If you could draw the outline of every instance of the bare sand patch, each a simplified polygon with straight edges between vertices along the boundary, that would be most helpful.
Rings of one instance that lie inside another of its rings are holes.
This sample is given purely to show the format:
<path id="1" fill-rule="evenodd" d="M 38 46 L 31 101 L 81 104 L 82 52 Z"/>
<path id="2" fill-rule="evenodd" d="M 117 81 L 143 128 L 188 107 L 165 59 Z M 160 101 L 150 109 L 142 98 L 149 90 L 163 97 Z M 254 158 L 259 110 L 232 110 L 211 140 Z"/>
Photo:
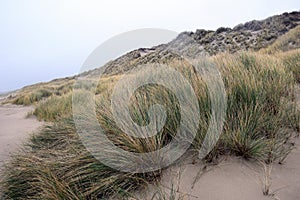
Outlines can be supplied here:
<path id="1" fill-rule="evenodd" d="M 33 110 L 32 106 L 22 106 L 7 104 L 0 106 L 0 162 L 0 166 L 8 160 L 10 154 L 16 151 L 30 135 L 32 133 L 38 129 L 43 123 L 38 121 L 35 117 L 31 117 L 27 118 L 28 113 Z"/>

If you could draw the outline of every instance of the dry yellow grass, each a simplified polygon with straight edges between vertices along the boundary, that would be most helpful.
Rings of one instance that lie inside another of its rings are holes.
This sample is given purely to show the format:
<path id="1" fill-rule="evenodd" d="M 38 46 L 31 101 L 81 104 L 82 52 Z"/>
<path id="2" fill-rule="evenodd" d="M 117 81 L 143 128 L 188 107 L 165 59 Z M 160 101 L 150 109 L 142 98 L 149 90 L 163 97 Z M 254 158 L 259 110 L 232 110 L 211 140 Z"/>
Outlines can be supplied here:
<path id="1" fill-rule="evenodd" d="M 62 95 L 53 95 L 38 103 L 37 109 L 35 114 L 41 118 L 54 122 L 31 139 L 26 150 L 15 156 L 5 170 L 2 186 L 5 198 L 18 199 L 96 199 L 115 196 L 129 197 L 131 192 L 148 183 L 156 180 L 160 176 L 160 171 L 145 173 L 127 173 L 118 171 L 106 166 L 94 158 L 84 147 L 78 137 L 72 117 L 71 100 L 72 93 L 67 93 Z M 290 56 L 298 53 L 296 51 L 283 53 L 274 56 L 260 53 L 222 54 L 208 59 L 216 64 L 221 72 L 227 93 L 227 108 L 225 125 L 220 139 L 213 150 L 205 159 L 209 162 L 226 153 L 237 155 L 249 159 L 256 159 L 266 163 L 284 159 L 292 147 L 289 144 L 289 138 L 293 136 L 286 132 L 279 132 L 282 127 L 299 130 L 299 114 L 295 109 L 295 102 L 293 102 L 293 86 L 295 82 L 293 74 L 285 64 Z M 115 122 L 109 105 L 111 92 L 114 85 L 120 77 L 104 77 L 98 87 L 99 96 L 97 109 L 99 122 L 107 132 L 107 136 L 118 146 L 127 151 L 139 153 L 151 151 L 158 149 L 171 141 L 176 133 L 180 116 L 178 101 L 172 92 L 155 85 L 140 88 L 130 99 L 132 119 L 141 124 L 147 124 L 149 106 L 157 103 L 166 106 L 168 119 L 163 129 L 155 137 L 141 139 L 131 137 L 118 128 Z M 191 84 L 196 93 L 200 109 L 200 127 L 194 141 L 191 141 L 191 149 L 196 153 L 200 149 L 208 127 L 211 114 L 211 103 L 205 84 L 201 78 L 196 75 L 191 66 L 177 61 L 171 63 Z M 74 88 L 79 91 L 84 90 L 84 87 Z"/>

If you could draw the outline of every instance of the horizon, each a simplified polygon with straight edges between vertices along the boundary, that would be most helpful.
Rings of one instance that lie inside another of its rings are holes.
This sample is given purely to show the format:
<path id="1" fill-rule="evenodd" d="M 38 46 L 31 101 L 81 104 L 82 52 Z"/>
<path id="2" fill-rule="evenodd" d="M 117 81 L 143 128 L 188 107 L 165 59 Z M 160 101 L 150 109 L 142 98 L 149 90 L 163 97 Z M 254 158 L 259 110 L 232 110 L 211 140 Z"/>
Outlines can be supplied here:
<path id="1" fill-rule="evenodd" d="M 199 29 L 215 30 L 220 27 L 228 27 L 232 28 L 238 24 L 253 20 L 261 20 L 271 16 L 286 12 L 299 11 L 300 3 L 292 0 L 286 1 L 283 7 L 281 1 L 272 1 L 271 5 L 266 1 L 251 1 L 250 5 L 244 2 L 236 1 L 196 1 L 168 0 L 161 2 L 146 1 L 142 2 L 136 0 L 124 1 L 99 2 L 93 0 L 88 2 L 78 1 L 45 1 L 41 2 L 33 0 L 25 2 L 8 0 L 0 2 L 0 25 L 2 29 L 0 40 L 1 44 L 0 52 L 1 58 L 0 67 L 0 94 L 19 89 L 25 86 L 41 82 L 46 82 L 58 78 L 62 78 L 78 74 L 82 64 L 91 52 L 101 44 L 112 37 L 128 31 L 144 28 L 155 28 L 171 30 L 177 33 Z M 149 47 L 168 42 L 175 36 L 171 34 L 163 38 L 150 39 L 139 43 L 135 48 Z M 102 64 L 117 57 L 111 55 Z M 119 56 L 134 49 L 132 48 L 122 52 Z M 154 16 L 146 13 L 156 11 Z M 216 16 L 210 15 L 212 11 L 216 12 Z M 117 17 L 123 14 L 124 18 Z M 165 14 L 168 8 L 168 15 Z M 209 20 L 205 16 L 210 16 Z"/>

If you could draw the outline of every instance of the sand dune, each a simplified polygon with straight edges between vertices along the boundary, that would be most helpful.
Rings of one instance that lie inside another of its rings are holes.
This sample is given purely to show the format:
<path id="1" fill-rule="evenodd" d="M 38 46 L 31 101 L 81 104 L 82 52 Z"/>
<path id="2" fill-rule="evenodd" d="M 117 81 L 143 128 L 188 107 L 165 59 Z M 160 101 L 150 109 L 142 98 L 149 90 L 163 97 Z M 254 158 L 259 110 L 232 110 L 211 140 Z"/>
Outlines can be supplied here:
<path id="1" fill-rule="evenodd" d="M 300 138 L 295 138 L 295 148 L 288 156 L 283 164 L 275 163 L 267 167 L 265 164 L 247 161 L 234 157 L 224 157 L 222 161 L 217 165 L 208 167 L 203 171 L 204 164 L 200 163 L 194 163 L 195 159 L 188 159 L 164 171 L 159 186 L 150 186 L 147 190 L 137 194 L 137 199 L 150 199 L 153 195 L 154 191 L 161 190 L 168 194 L 173 186 L 177 192 L 177 196 L 182 195 L 184 200 L 268 200 L 300 200 Z M 267 176 L 270 183 L 270 191 L 268 196 L 263 195 L 263 189 L 265 185 L 265 179 Z M 300 88 L 297 84 L 295 96 L 300 109 Z"/>
<path id="2" fill-rule="evenodd" d="M 171 167 L 164 172 L 161 182 L 162 189 L 167 191 L 174 185 L 179 194 L 184 195 L 184 199 L 195 200 L 201 199 L 210 200 L 264 200 L 268 199 L 287 200 L 300 200 L 300 139 L 296 137 L 295 142 L 296 149 L 291 153 L 283 164 L 273 164 L 270 179 L 270 191 L 271 195 L 267 196 L 263 195 L 264 180 L 267 173 L 263 164 L 250 162 L 238 158 L 228 157 L 216 166 L 212 166 L 203 171 L 203 164 L 190 162 Z M 9 154 L 15 151 L 26 139 L 32 132 L 37 130 L 43 124 L 34 118 L 26 118 L 27 113 L 34 108 L 14 105 L 1 105 L 0 110 L 0 165 L 9 159 Z M 299 86 L 296 95 L 299 101 L 300 97 Z M 148 190 L 153 191 L 153 187 Z M 144 199 L 144 196 L 139 199 Z"/>
<path id="3" fill-rule="evenodd" d="M 247 161 L 241 158 L 228 156 L 223 158 L 219 164 L 204 168 L 204 164 L 200 162 L 195 162 L 198 158 L 189 158 L 165 170 L 158 186 L 151 185 L 146 189 L 137 193 L 134 199 L 152 199 L 154 193 L 162 193 L 168 196 L 171 192 L 171 188 L 176 191 L 177 197 L 181 196 L 185 200 L 300 200 L 300 140 L 298 137 L 295 141 L 296 150 L 292 151 L 283 164 L 274 163 L 268 167 L 266 164 Z M 266 176 L 270 182 L 269 195 L 263 195 L 263 189 L 265 186 L 265 180 Z M 267 175 L 270 171 L 270 176 Z"/>
<path id="4" fill-rule="evenodd" d="M 179 194 L 183 195 L 184 199 L 195 200 L 199 199 L 212 200 L 264 200 L 268 199 L 293 200 L 300 200 L 300 139 L 297 139 L 296 143 L 297 147 L 289 156 L 283 165 L 277 164 L 273 164 L 270 179 L 271 184 L 270 189 L 270 195 L 268 196 L 263 195 L 264 180 L 266 173 L 262 164 L 258 163 L 253 163 L 241 159 L 229 157 L 216 166 L 212 166 L 203 171 L 203 165 L 200 163 L 196 164 L 186 163 L 180 166 L 175 166 L 165 171 L 161 183 L 163 189 L 167 191 L 174 185 Z"/>

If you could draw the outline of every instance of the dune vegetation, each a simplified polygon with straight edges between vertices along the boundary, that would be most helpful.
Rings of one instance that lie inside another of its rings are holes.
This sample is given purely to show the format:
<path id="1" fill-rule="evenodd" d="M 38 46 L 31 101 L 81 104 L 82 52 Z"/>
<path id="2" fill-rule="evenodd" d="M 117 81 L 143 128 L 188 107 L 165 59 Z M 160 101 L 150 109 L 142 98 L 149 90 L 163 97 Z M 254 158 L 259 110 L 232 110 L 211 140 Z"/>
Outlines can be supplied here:
<path id="1" fill-rule="evenodd" d="M 152 172 L 142 173 L 121 172 L 105 165 L 99 161 L 85 148 L 76 130 L 72 110 L 72 98 L 74 92 L 83 93 L 90 85 L 74 85 L 76 77 L 70 77 L 25 87 L 15 95 L 9 97 L 6 103 L 12 103 L 22 105 L 34 105 L 35 109 L 33 113 L 38 119 L 48 122 L 39 132 L 32 136 L 26 144 L 19 152 L 12 156 L 11 161 L 4 167 L 1 182 L 2 199 L 47 199 L 51 200 L 64 199 L 127 199 L 137 190 L 144 188 L 150 183 L 157 182 L 160 178 L 163 169 Z M 206 163 L 217 163 L 219 158 L 224 155 L 238 156 L 248 160 L 269 164 L 275 162 L 282 163 L 294 147 L 292 139 L 300 135 L 300 113 L 296 110 L 295 93 L 295 85 L 300 83 L 300 72 L 299 25 L 279 38 L 270 46 L 257 52 L 220 53 L 209 57 L 208 61 L 216 65 L 221 74 L 225 87 L 227 98 L 227 107 L 225 121 L 220 138 L 212 150 L 202 161 Z M 106 133 L 107 137 L 117 146 L 129 152 L 141 153 L 153 151 L 161 148 L 170 142 L 176 136 L 181 117 L 179 101 L 172 91 L 158 85 L 149 85 L 139 88 L 130 99 L 130 113 L 133 120 L 140 125 L 147 125 L 149 121 L 148 111 L 151 105 L 158 104 L 165 106 L 167 117 L 165 125 L 155 136 L 144 138 L 134 138 L 122 131 L 115 122 L 110 104 L 112 91 L 122 74 L 111 75 L 107 74 L 100 79 L 95 91 L 97 110 L 97 120 Z M 200 111 L 199 128 L 194 139 L 190 141 L 190 147 L 187 153 L 196 156 L 201 148 L 210 123 L 212 107 L 207 85 L 203 79 L 195 73 L 194 67 L 184 61 L 170 58 L 168 65 L 180 72 L 191 85 L 196 95 Z M 159 190 L 153 195 L 153 199 L 182 199 L 182 196 L 177 196 L 173 189 L 169 195 Z"/>
<path id="2" fill-rule="evenodd" d="M 145 187 L 149 183 L 159 180 L 161 170 L 145 173 L 126 173 L 110 168 L 94 158 L 81 143 L 72 118 L 72 92 L 80 92 L 85 88 L 70 88 L 74 80 L 68 80 L 66 85 L 56 85 L 50 84 L 46 87 L 40 85 L 38 90 L 31 90 L 11 100 L 13 103 L 26 105 L 34 103 L 36 107 L 34 113 L 39 119 L 51 122 L 39 132 L 35 134 L 21 151 L 12 157 L 11 162 L 5 167 L 1 185 L 5 199 L 87 199 L 128 198 L 135 190 Z M 294 86 L 299 79 L 299 70 L 300 54 L 298 50 L 283 52 L 279 51 L 275 53 L 253 52 L 245 52 L 233 54 L 220 54 L 209 58 L 218 68 L 221 73 L 225 86 L 227 97 L 227 105 L 226 118 L 221 137 L 211 152 L 204 158 L 204 162 L 217 162 L 219 157 L 223 155 L 235 155 L 251 160 L 268 163 L 275 162 L 282 162 L 293 148 L 291 139 L 299 134 L 299 114 L 296 109 Z M 164 128 L 154 137 L 139 139 L 131 137 L 118 128 L 113 119 L 109 103 L 111 91 L 119 76 L 108 76 L 100 80 L 96 93 L 98 97 L 97 117 L 100 124 L 114 144 L 127 151 L 139 153 L 152 151 L 160 148 L 169 143 L 176 134 L 180 119 L 180 105 L 173 93 L 158 85 L 151 85 L 147 87 L 140 88 L 130 100 L 132 119 L 140 124 L 149 124 L 148 113 L 149 106 L 155 104 L 162 104 L 167 109 L 167 119 Z M 209 125 L 209 121 L 211 117 L 211 101 L 204 81 L 194 73 L 192 67 L 179 61 L 173 61 L 168 64 L 180 71 L 191 84 L 195 92 L 201 112 L 198 131 L 195 140 L 191 141 L 189 152 L 196 155 L 201 146 Z M 162 195 L 157 199 L 168 199 Z"/>
<path id="3" fill-rule="evenodd" d="M 21 89 L 22 90 L 15 95 L 11 96 L 8 98 L 6 103 L 11 103 L 19 105 L 31 105 L 40 101 L 44 100 L 49 97 L 54 96 L 61 96 L 68 93 L 72 90 L 72 88 L 74 81 L 74 76 L 69 78 L 55 79 L 55 80 L 45 83 L 40 83 L 33 85 L 27 86 Z"/>
<path id="4" fill-rule="evenodd" d="M 300 42 L 300 26 L 296 26 L 296 27 L 292 29 L 288 32 L 282 36 L 277 39 L 274 43 L 266 48 L 261 50 L 262 52 L 271 54 L 274 53 L 283 51 L 283 52 L 292 50 L 293 49 L 297 49 L 298 46 L 299 48 Z"/>

